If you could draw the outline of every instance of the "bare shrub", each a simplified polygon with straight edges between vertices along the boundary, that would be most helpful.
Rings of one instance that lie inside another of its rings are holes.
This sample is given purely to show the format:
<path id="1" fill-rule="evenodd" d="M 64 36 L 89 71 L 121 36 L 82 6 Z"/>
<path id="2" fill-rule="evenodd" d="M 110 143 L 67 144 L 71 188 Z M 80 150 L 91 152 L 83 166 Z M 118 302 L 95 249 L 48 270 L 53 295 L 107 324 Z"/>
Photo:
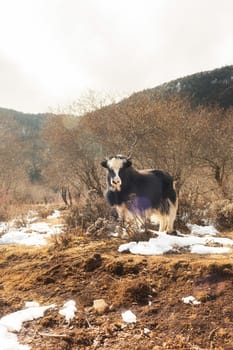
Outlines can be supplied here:
<path id="1" fill-rule="evenodd" d="M 116 221 L 109 219 L 99 217 L 96 221 L 87 228 L 86 234 L 91 236 L 94 237 L 101 238 L 108 237 L 110 233 L 116 231 Z"/>
<path id="2" fill-rule="evenodd" d="M 23 214 L 21 214 L 15 219 L 14 223 L 17 228 L 26 227 L 28 223 L 27 215 Z"/>
<path id="3" fill-rule="evenodd" d="M 148 241 L 152 236 L 154 237 L 150 229 L 153 228 L 154 230 L 154 227 L 146 220 L 138 220 L 138 218 L 136 215 L 133 220 L 129 222 L 124 224 L 124 223 L 121 224 L 122 230 L 125 230 L 125 234 L 130 238 L 130 240 L 138 242 L 139 241 Z"/>
<path id="4" fill-rule="evenodd" d="M 49 240 L 52 246 L 52 250 L 54 251 L 54 249 L 57 250 L 62 250 L 66 248 L 68 248 L 73 245 L 73 243 L 75 240 L 77 236 L 77 230 L 67 230 L 67 231 L 57 234 L 50 236 L 50 238 Z"/>
<path id="5" fill-rule="evenodd" d="M 232 229 L 233 227 L 233 204 L 230 200 L 224 199 L 226 200 L 220 200 L 215 202 L 210 205 L 208 212 L 208 216 L 212 218 L 212 219 L 215 223 L 218 229 Z"/>
<path id="6" fill-rule="evenodd" d="M 0 221 L 8 222 L 14 219 L 17 221 L 17 219 L 24 221 L 26 220 L 26 216 L 28 212 L 29 209 L 27 205 L 17 203 L 17 202 L 7 200 L 0 205 Z"/>
<path id="7" fill-rule="evenodd" d="M 148 240 L 152 235 L 149 229 L 149 224 L 146 222 L 138 222 L 137 217 L 130 223 L 126 223 L 119 219 L 117 220 L 117 212 L 109 206 L 105 198 L 98 196 L 95 191 L 89 191 L 86 197 L 79 201 L 77 205 L 70 207 L 68 213 L 65 218 L 65 223 L 69 229 L 77 228 L 81 228 L 81 231 L 93 237 L 99 238 L 109 236 L 109 234 L 114 232 L 117 233 L 118 237 L 122 237 L 126 236 L 133 240 L 139 241 L 144 240 Z"/>
<path id="8" fill-rule="evenodd" d="M 9 209 L 8 207 L 4 205 L 5 206 L 1 206 L 0 209 L 0 221 L 4 222 L 9 221 L 10 217 Z"/>
<path id="9" fill-rule="evenodd" d="M 177 224 L 178 228 L 183 228 L 184 225 L 191 222 L 200 223 L 201 217 L 200 212 L 199 212 L 197 203 L 192 202 L 192 200 L 191 199 L 181 198 L 179 201 L 179 205 L 177 217 Z"/>
<path id="10" fill-rule="evenodd" d="M 83 227 L 82 219 L 82 215 L 80 211 L 79 212 L 79 207 L 75 205 L 70 208 L 69 209 L 68 213 L 65 217 L 65 223 L 69 229 L 74 228 L 79 227 L 77 226 Z"/>
<path id="11" fill-rule="evenodd" d="M 199 193 L 199 188 L 195 188 L 190 189 L 189 187 L 187 191 L 183 191 L 180 193 L 178 205 L 178 211 L 176 220 L 175 225 L 179 230 L 184 231 L 188 231 L 186 224 L 191 223 L 201 225 L 207 224 L 208 219 L 206 216 L 208 203 L 206 199 Z"/>
<path id="12" fill-rule="evenodd" d="M 46 219 L 50 214 L 51 216 L 54 210 L 51 208 L 46 207 L 42 207 L 38 209 L 38 217 L 42 219 Z"/>
<path id="13" fill-rule="evenodd" d="M 86 197 L 80 200 L 78 204 L 70 208 L 68 213 L 65 218 L 65 221 L 68 227 L 71 228 L 80 227 L 85 230 L 91 225 L 95 223 L 99 218 L 109 218 L 111 215 L 111 210 L 103 197 L 98 196 L 95 191 L 89 191 Z"/>

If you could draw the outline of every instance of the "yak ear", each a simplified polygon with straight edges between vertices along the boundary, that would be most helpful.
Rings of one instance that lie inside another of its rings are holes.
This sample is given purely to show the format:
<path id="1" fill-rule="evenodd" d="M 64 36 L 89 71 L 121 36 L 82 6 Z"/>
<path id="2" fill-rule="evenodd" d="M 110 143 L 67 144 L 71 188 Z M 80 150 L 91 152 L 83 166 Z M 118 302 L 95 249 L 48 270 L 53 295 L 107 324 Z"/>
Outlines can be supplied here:
<path id="1" fill-rule="evenodd" d="M 104 166 L 102 167 L 107 168 L 107 159 L 106 159 L 101 162 L 101 166 Z"/>
<path id="2" fill-rule="evenodd" d="M 131 159 L 128 158 L 125 164 L 126 167 L 130 167 L 132 164 L 132 163 Z"/>

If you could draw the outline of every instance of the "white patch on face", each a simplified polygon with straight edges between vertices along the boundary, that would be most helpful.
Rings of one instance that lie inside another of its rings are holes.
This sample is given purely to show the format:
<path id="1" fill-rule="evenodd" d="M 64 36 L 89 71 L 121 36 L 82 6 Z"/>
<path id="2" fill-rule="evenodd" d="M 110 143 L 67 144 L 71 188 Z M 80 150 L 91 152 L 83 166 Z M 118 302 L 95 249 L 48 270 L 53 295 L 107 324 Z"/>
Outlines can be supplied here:
<path id="1" fill-rule="evenodd" d="M 112 158 L 107 162 L 109 167 L 109 168 L 113 170 L 114 171 L 118 171 L 119 173 L 120 168 L 122 168 L 125 161 L 123 160 L 125 159 L 116 158 Z"/>
<path id="2" fill-rule="evenodd" d="M 111 184 L 114 189 L 118 191 L 122 190 L 121 189 L 121 183 L 122 185 L 121 179 L 119 176 L 119 171 L 123 166 L 125 161 L 124 160 L 124 159 L 117 158 L 113 158 L 109 160 L 108 161 L 108 167 L 114 172 L 115 176 L 113 177 L 111 177 Z"/>

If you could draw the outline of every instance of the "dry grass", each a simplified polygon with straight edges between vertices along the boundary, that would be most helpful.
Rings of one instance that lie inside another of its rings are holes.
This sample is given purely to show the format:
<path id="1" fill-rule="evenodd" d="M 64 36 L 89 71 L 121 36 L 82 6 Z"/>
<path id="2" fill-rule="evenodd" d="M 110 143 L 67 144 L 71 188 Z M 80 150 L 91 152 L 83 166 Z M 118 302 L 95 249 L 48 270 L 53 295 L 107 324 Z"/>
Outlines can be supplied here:
<path id="1" fill-rule="evenodd" d="M 49 241 L 50 246 L 51 244 L 50 251 L 54 249 L 57 250 L 67 249 L 68 247 L 72 247 L 72 246 L 77 240 L 77 236 L 80 236 L 81 232 L 80 229 L 75 229 L 71 230 L 67 229 L 66 231 L 61 233 L 50 236 Z"/>
<path id="2" fill-rule="evenodd" d="M 38 218 L 44 219 L 48 219 L 47 218 L 50 214 L 51 216 L 54 210 L 54 208 L 50 206 L 51 207 L 40 206 L 42 207 L 38 207 L 37 211 L 38 215 Z"/>
<path id="3" fill-rule="evenodd" d="M 224 200 L 216 201 L 214 202 L 209 206 L 208 215 L 212 218 L 216 225 L 219 230 L 228 230 L 233 228 L 233 205 L 232 201 L 226 199 Z"/>

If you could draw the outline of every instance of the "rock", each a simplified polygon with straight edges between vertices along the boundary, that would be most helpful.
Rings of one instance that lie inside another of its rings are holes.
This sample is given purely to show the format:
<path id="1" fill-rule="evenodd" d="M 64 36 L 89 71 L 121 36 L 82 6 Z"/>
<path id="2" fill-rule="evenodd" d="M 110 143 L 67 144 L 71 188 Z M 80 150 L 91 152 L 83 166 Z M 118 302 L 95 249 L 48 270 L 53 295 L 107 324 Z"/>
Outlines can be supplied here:
<path id="1" fill-rule="evenodd" d="M 107 310 L 108 310 L 109 306 L 105 301 L 104 299 L 96 299 L 95 301 L 94 299 L 93 306 L 94 310 L 100 315 L 104 314 Z"/>

